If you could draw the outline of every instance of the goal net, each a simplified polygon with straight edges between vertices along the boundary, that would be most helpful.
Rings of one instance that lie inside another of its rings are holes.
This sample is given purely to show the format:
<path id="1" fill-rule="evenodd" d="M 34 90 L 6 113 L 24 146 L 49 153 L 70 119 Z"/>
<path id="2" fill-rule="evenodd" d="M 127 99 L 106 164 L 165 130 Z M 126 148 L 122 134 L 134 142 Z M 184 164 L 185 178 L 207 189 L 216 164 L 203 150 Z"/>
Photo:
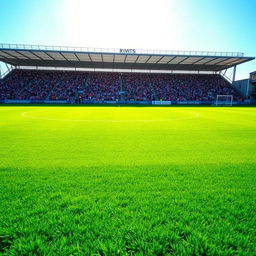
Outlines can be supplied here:
<path id="1" fill-rule="evenodd" d="M 231 106 L 232 106 L 233 102 L 233 95 L 217 95 L 216 102 L 216 106 L 220 105 Z"/>

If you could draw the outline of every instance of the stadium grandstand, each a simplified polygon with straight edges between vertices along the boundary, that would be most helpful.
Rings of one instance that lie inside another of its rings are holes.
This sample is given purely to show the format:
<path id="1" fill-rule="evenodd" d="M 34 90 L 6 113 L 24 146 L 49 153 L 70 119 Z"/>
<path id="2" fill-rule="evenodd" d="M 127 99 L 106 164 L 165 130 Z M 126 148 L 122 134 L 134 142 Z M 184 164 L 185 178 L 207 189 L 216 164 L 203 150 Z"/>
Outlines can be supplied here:
<path id="1" fill-rule="evenodd" d="M 113 49 L 81 48 L 46 46 L 20 45 L 0 44 L 0 61 L 6 66 L 6 71 L 1 73 L 0 88 L 0 103 L 83 103 L 158 104 L 214 104 L 218 95 L 232 95 L 233 104 L 250 103 L 234 85 L 236 69 L 237 65 L 254 59 L 254 57 L 245 57 L 243 53 L 234 52 L 170 51 L 141 50 L 133 49 Z M 232 69 L 232 78 L 227 77 L 226 72 Z"/>

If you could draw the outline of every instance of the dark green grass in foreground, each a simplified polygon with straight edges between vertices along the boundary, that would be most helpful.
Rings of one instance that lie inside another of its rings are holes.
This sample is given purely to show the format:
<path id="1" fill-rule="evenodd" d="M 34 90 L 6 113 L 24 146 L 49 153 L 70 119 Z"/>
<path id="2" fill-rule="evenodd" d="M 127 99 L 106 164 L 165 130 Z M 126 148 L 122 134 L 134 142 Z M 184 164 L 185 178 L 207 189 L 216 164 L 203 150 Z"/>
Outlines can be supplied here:
<path id="1" fill-rule="evenodd" d="M 0 255 L 255 255 L 256 234 L 255 230 L 256 224 L 255 210 L 256 186 L 255 172 L 256 166 L 256 108 L 186 108 L 72 107 L 0 107 Z"/>

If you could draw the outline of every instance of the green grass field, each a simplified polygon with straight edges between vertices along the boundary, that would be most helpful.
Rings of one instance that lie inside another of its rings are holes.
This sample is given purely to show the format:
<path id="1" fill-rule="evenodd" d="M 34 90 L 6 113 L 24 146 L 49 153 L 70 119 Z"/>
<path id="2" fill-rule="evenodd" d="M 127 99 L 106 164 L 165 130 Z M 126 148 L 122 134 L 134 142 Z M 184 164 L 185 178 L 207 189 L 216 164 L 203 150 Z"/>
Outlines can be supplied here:
<path id="1" fill-rule="evenodd" d="M 256 255 L 256 174 L 256 107 L 128 107 L 0 106 L 0 255 L 246 255 Z"/>

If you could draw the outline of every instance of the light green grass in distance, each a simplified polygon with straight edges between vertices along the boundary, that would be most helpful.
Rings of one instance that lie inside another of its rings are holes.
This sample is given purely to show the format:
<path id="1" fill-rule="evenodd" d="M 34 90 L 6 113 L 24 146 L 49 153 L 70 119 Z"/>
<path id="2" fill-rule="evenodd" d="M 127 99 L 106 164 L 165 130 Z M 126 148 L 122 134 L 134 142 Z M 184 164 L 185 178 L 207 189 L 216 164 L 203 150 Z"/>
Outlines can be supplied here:
<path id="1" fill-rule="evenodd" d="M 256 181 L 255 177 L 256 161 L 256 108 L 198 107 L 146 107 L 70 107 L 2 106 L 0 112 L 0 255 L 247 255 L 255 255 L 256 234 L 255 193 Z"/>

